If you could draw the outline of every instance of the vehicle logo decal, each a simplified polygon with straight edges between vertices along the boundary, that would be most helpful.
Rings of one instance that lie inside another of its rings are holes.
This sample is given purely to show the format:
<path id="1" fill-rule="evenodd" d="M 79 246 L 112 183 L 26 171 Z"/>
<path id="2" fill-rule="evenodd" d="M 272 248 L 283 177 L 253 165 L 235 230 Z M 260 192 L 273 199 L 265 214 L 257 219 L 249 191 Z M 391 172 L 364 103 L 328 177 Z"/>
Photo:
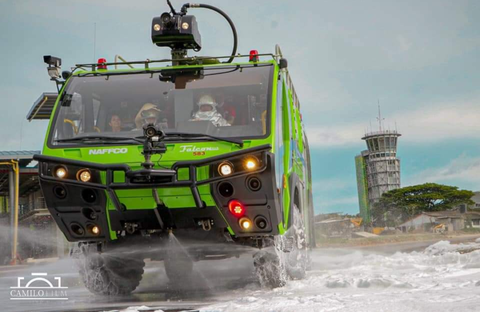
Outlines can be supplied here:
<path id="1" fill-rule="evenodd" d="M 90 149 L 89 151 L 89 155 L 95 155 L 114 154 L 125 154 L 129 151 L 128 150 L 127 148 L 106 148 L 102 149 Z"/>
<path id="2" fill-rule="evenodd" d="M 183 153 L 184 152 L 193 152 L 195 156 L 200 155 L 205 155 L 205 152 L 210 151 L 218 151 L 219 149 L 219 147 L 197 147 L 193 145 L 183 145 L 179 147 L 181 148 L 179 152 Z"/>

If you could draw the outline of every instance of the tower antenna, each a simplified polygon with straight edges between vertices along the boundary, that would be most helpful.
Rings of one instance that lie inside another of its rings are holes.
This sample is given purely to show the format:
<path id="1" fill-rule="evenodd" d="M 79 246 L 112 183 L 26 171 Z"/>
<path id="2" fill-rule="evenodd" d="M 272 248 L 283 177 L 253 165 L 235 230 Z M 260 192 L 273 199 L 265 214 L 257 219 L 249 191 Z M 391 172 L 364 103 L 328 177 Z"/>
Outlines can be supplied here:
<path id="1" fill-rule="evenodd" d="M 379 123 L 379 131 L 382 131 L 382 120 L 384 120 L 384 118 L 382 119 L 381 115 L 381 111 L 379 101 L 378 99 L 378 115 L 377 119 Z"/>

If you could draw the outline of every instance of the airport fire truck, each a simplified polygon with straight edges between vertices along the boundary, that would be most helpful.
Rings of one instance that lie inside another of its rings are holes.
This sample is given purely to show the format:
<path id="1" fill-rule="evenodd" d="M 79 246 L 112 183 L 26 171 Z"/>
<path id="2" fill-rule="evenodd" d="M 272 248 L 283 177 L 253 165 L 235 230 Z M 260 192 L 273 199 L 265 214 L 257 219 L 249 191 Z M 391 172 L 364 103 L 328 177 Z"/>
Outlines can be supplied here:
<path id="1" fill-rule="evenodd" d="M 85 285 L 91 292 L 101 295 L 123 295 L 131 293 L 140 284 L 146 259 L 163 261 L 169 281 L 183 281 L 191 276 L 197 261 L 223 259 L 251 252 L 257 275 L 264 286 L 277 287 L 284 285 L 287 279 L 302 279 L 308 266 L 308 250 L 314 246 L 312 188 L 309 149 L 298 98 L 287 68 L 287 62 L 277 45 L 273 54 L 261 54 L 254 50 L 245 55 L 237 54 L 237 36 L 234 24 L 225 12 L 207 4 L 185 4 L 178 13 L 168 0 L 170 11 L 154 18 L 151 27 L 153 44 L 171 49 L 171 59 L 109 62 L 103 58 L 92 64 L 78 64 L 69 71 L 60 72 L 61 59 L 53 56 L 44 56 L 49 75 L 57 83 L 58 96 L 52 111 L 42 154 L 34 157 L 39 163 L 39 178 L 48 209 L 66 238 L 75 245 L 71 252 L 80 265 L 80 273 Z M 231 55 L 216 57 L 188 56 L 187 50 L 201 51 L 201 39 L 195 16 L 186 13 L 191 9 L 209 9 L 225 17 L 232 29 L 234 45 Z"/>

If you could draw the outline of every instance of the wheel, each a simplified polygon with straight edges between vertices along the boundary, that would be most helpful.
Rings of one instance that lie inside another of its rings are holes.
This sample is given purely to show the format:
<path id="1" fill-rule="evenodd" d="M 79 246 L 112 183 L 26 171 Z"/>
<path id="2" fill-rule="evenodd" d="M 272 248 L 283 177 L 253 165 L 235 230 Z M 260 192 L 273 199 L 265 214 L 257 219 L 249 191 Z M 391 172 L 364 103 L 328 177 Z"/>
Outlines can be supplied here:
<path id="1" fill-rule="evenodd" d="M 273 238 L 265 239 L 263 245 L 264 243 L 265 248 L 254 254 L 254 263 L 255 271 L 260 283 L 263 287 L 276 288 L 285 286 L 287 279 L 287 274 L 285 264 L 285 255 L 283 251 L 285 247 L 284 236 L 277 236 Z"/>
<path id="2" fill-rule="evenodd" d="M 293 208 L 293 224 L 288 230 L 285 235 L 290 246 L 289 251 L 285 253 L 286 267 L 286 271 L 291 279 L 302 279 L 306 276 L 306 271 L 309 261 L 307 246 L 306 235 L 303 217 L 298 207 L 294 203 Z"/>
<path id="3" fill-rule="evenodd" d="M 265 241 L 266 248 L 258 252 L 254 256 L 254 261 L 255 271 L 262 286 L 273 288 L 281 287 L 285 285 L 288 278 L 293 279 L 304 279 L 309 262 L 305 229 L 303 218 L 298 207 L 293 204 L 293 224 L 283 236 L 277 236 L 273 239 Z"/>
<path id="4" fill-rule="evenodd" d="M 258 278 L 260 283 L 263 287 L 272 288 L 276 288 L 285 286 L 287 279 L 287 275 L 285 270 L 285 266 L 281 256 L 274 252 L 262 250 L 258 252 L 254 255 L 254 262 L 255 272 Z"/>
<path id="5" fill-rule="evenodd" d="M 89 253 L 83 252 L 80 257 L 77 257 L 77 262 L 80 267 L 79 272 L 82 280 L 86 288 L 95 295 L 112 296 L 122 296 L 127 295 L 134 291 L 141 281 L 144 271 L 143 269 L 145 264 L 143 259 L 134 259 L 121 254 L 102 254 L 93 252 Z"/>

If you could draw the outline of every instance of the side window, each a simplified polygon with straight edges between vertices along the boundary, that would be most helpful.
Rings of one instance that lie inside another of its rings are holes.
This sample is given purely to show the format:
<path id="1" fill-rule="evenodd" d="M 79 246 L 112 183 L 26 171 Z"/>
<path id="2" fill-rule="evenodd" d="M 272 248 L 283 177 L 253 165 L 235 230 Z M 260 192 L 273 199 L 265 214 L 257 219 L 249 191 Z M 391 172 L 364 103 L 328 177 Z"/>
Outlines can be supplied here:
<path id="1" fill-rule="evenodd" d="M 294 101 L 293 97 L 292 90 L 289 90 L 288 95 L 289 95 L 288 100 L 290 117 L 289 120 L 291 124 L 290 127 L 292 135 L 290 136 L 294 139 L 293 140 L 297 141 L 298 139 L 298 133 L 296 125 L 296 109 L 294 105 Z"/>
<path id="2" fill-rule="evenodd" d="M 66 98 L 62 104 L 61 104 L 63 108 L 60 112 L 59 118 L 60 122 L 56 125 L 54 133 L 54 140 L 61 139 L 69 138 L 77 134 L 82 131 L 83 127 L 82 121 L 84 113 L 82 101 L 83 101 L 82 95 L 76 93 L 64 95 Z"/>
<path id="3" fill-rule="evenodd" d="M 282 83 L 283 87 L 282 101 L 283 121 L 284 126 L 283 128 L 284 132 L 283 133 L 283 140 L 289 142 L 291 138 L 292 126 L 291 120 L 291 116 L 289 96 L 289 92 L 284 83 Z"/>
<path id="4" fill-rule="evenodd" d="M 285 163 L 284 170 L 289 170 L 292 168 L 293 158 L 291 157 L 293 150 L 293 146 L 291 140 L 293 137 L 294 127 L 292 111 L 291 98 L 291 94 L 289 89 L 288 91 L 286 84 L 284 84 L 283 99 L 283 119 L 284 127 L 283 125 L 284 137 L 284 143 L 287 145 L 285 153 L 288 153 L 288 163 Z"/>
<path id="5" fill-rule="evenodd" d="M 94 125 L 97 126 L 98 126 L 98 121 L 99 123 L 98 117 L 99 113 L 100 105 L 101 104 L 99 100 L 95 99 L 93 99 L 93 111 Z"/>
<path id="6" fill-rule="evenodd" d="M 299 152 L 302 153 L 303 153 L 304 149 L 304 135 L 302 127 L 301 115 L 299 106 L 298 101 L 298 99 L 297 99 L 295 104 L 296 122 L 297 133 L 298 133 L 297 137 Z"/>
<path id="7" fill-rule="evenodd" d="M 285 150 L 284 150 L 283 115 L 283 94 L 284 92 L 283 79 L 278 80 L 276 102 L 276 113 L 275 120 L 276 118 L 275 127 L 275 142 L 276 146 L 275 159 L 276 183 L 278 188 L 282 189 L 283 167 L 284 166 L 283 161 Z"/>

